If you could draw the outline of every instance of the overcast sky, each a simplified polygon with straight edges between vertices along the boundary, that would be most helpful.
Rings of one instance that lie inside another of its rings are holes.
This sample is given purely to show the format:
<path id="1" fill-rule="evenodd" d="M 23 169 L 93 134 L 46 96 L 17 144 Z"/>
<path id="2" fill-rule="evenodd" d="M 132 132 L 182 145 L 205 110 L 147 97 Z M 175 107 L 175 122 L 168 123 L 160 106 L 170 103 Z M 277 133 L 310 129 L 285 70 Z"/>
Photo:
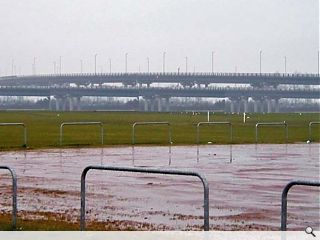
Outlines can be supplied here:
<path id="1" fill-rule="evenodd" d="M 82 58 L 84 72 L 94 72 L 94 55 L 97 54 L 97 71 L 109 72 L 109 58 L 112 58 L 112 72 L 119 72 L 125 70 L 125 53 L 128 52 L 128 72 L 134 72 L 143 72 L 147 71 L 147 57 L 150 57 L 150 71 L 157 72 L 162 71 L 162 53 L 166 51 L 166 71 L 185 71 L 185 57 L 188 56 L 188 71 L 211 72 L 211 52 L 214 51 L 214 72 L 259 72 L 259 51 L 262 50 L 262 72 L 284 72 L 284 56 L 287 56 L 287 72 L 317 72 L 317 57 L 319 46 L 319 0 L 314 0 L 0 0 L 0 75 L 11 75 L 13 61 L 16 73 L 31 74 L 33 60 L 36 56 L 36 73 L 54 73 L 54 60 L 58 64 L 60 55 L 62 58 L 62 72 L 80 72 L 80 62 Z"/>

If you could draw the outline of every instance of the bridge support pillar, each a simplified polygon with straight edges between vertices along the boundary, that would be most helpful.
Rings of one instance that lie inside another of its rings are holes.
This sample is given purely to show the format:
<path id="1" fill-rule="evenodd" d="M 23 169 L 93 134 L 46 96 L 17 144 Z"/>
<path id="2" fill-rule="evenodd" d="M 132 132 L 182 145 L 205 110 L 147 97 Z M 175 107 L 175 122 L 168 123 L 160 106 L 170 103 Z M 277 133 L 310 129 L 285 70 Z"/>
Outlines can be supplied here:
<path id="1" fill-rule="evenodd" d="M 263 113 L 264 112 L 265 100 L 261 100 L 260 107 L 260 112 Z"/>
<path id="2" fill-rule="evenodd" d="M 69 107 L 68 111 L 69 109 L 69 111 L 73 111 L 73 97 L 68 97 L 67 100 Z"/>
<path id="3" fill-rule="evenodd" d="M 148 110 L 148 100 L 146 99 L 144 99 L 144 111 L 147 112 Z"/>
<path id="4" fill-rule="evenodd" d="M 57 97 L 56 96 L 55 106 L 56 104 L 55 108 L 56 106 L 55 110 L 57 111 L 60 111 L 60 107 L 61 99 Z"/>
<path id="5" fill-rule="evenodd" d="M 275 112 L 278 113 L 280 112 L 279 99 L 275 99 Z"/>
<path id="6" fill-rule="evenodd" d="M 253 108 L 254 113 L 260 112 L 259 111 L 259 107 L 260 101 L 259 100 L 254 100 L 253 103 L 254 110 Z"/>
<path id="7" fill-rule="evenodd" d="M 243 101 L 235 101 L 236 106 L 237 110 L 237 113 L 240 113 L 241 111 L 241 102 Z"/>
<path id="8" fill-rule="evenodd" d="M 272 100 L 270 99 L 268 99 L 266 100 L 267 104 L 267 113 L 271 113 L 272 111 Z"/>
<path id="9" fill-rule="evenodd" d="M 166 112 L 169 112 L 170 110 L 170 98 L 167 97 L 165 100 Z"/>
<path id="10" fill-rule="evenodd" d="M 48 98 L 48 110 L 50 111 L 54 110 L 52 108 L 52 99 L 50 95 Z"/>
<path id="11" fill-rule="evenodd" d="M 73 98 L 75 105 L 74 107 L 77 111 L 81 111 L 81 97 L 76 97 L 74 98 Z"/>
<path id="12" fill-rule="evenodd" d="M 62 111 L 66 111 L 67 105 L 67 100 L 64 96 L 62 99 Z"/>
<path id="13" fill-rule="evenodd" d="M 233 113 L 235 112 L 235 101 L 231 100 L 230 105 L 230 112 Z"/>
<path id="14" fill-rule="evenodd" d="M 247 112 L 245 113 L 249 112 L 249 108 L 248 99 L 245 99 L 243 100 L 244 104 L 244 112 Z"/>
<path id="15" fill-rule="evenodd" d="M 162 98 L 160 97 L 157 98 L 158 108 L 158 112 L 162 112 Z"/>
<path id="16" fill-rule="evenodd" d="M 155 100 L 153 99 L 151 99 L 151 105 L 150 103 L 151 107 L 150 105 L 150 111 L 153 112 L 155 111 Z"/>

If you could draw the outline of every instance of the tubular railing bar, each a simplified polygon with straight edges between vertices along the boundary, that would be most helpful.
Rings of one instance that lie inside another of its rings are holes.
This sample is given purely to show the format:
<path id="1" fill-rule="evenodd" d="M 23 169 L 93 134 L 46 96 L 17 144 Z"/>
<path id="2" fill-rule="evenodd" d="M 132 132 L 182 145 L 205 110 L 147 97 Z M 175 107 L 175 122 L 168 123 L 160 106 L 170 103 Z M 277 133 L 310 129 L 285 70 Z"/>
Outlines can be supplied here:
<path id="1" fill-rule="evenodd" d="M 201 181 L 203 185 L 204 191 L 204 231 L 209 231 L 209 186 L 207 181 L 205 177 L 199 173 L 190 171 L 185 171 L 160 169 L 142 168 L 122 167 L 100 166 L 87 166 L 83 171 L 81 177 L 81 193 L 80 226 L 81 231 L 85 230 L 85 204 L 86 176 L 89 170 L 102 170 L 122 172 L 129 172 L 144 173 L 155 174 L 174 175 L 193 176 L 198 177 Z"/>
<path id="2" fill-rule="evenodd" d="M 196 141 L 198 146 L 197 149 L 197 156 L 199 160 L 199 145 L 200 139 L 199 141 L 200 130 L 199 130 L 201 125 L 229 125 L 230 137 L 230 143 L 232 143 L 233 139 L 233 131 L 231 122 L 199 122 L 197 125 L 197 132 Z M 232 145 L 230 145 L 230 162 L 232 162 Z"/>
<path id="3" fill-rule="evenodd" d="M 17 219 L 17 179 L 15 171 L 9 167 L 5 166 L 0 166 L 0 169 L 4 169 L 9 171 L 11 175 L 12 179 L 12 227 L 14 231 L 16 229 Z"/>
<path id="4" fill-rule="evenodd" d="M 197 125 L 197 132 L 196 141 L 198 145 L 199 143 L 199 137 L 200 133 L 199 129 L 201 125 L 229 125 L 230 136 L 230 140 L 232 143 L 233 139 L 233 133 L 232 126 L 231 122 L 199 122 Z"/>
<path id="5" fill-rule="evenodd" d="M 308 139 L 311 143 L 311 135 L 312 137 L 311 131 L 312 127 L 311 129 L 312 125 L 319 124 L 320 124 L 320 122 L 309 122 L 309 129 L 308 127 L 309 132 L 308 130 L 309 135 L 309 139 Z"/>
<path id="6" fill-rule="evenodd" d="M 24 130 L 24 145 L 27 146 L 27 132 L 26 125 L 23 123 L 0 123 L 0 127 L 3 126 L 22 126 Z"/>
<path id="7" fill-rule="evenodd" d="M 66 125 L 100 125 L 101 133 L 101 143 L 103 146 L 104 140 L 104 134 L 103 123 L 101 122 L 63 122 L 60 126 L 60 146 L 62 145 L 63 135 L 63 127 Z"/>
<path id="8" fill-rule="evenodd" d="M 267 122 L 257 123 L 255 126 L 255 140 L 257 144 L 258 142 L 258 127 L 261 126 L 284 126 L 285 128 L 285 134 L 286 144 L 288 141 L 288 123 L 287 125 L 286 121 L 282 121 L 284 122 Z"/>
<path id="9" fill-rule="evenodd" d="M 135 126 L 140 125 L 168 125 L 168 142 L 170 147 L 172 139 L 172 135 L 171 124 L 168 122 L 135 122 L 132 126 L 132 145 L 136 144 L 135 143 Z"/>
<path id="10" fill-rule="evenodd" d="M 297 181 L 292 181 L 288 183 L 285 187 L 282 192 L 281 205 L 281 231 L 286 231 L 287 229 L 287 196 L 290 189 L 292 187 L 296 185 L 307 186 L 316 186 L 320 187 L 320 181 L 307 181 L 295 180 Z"/>

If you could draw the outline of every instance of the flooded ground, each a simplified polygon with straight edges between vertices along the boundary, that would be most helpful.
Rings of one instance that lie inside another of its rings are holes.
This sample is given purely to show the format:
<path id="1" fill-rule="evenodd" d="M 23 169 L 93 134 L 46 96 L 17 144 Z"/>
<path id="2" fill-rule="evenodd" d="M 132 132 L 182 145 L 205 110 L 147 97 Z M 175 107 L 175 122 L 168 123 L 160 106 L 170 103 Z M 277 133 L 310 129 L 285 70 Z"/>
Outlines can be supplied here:
<path id="1" fill-rule="evenodd" d="M 85 149 L 39 150 L 23 152 L 0 152 L 0 165 L 10 166 L 16 171 L 18 178 L 18 209 L 20 218 L 45 218 L 49 215 L 60 216 L 70 221 L 78 221 L 80 214 L 80 178 L 82 170 L 89 165 L 134 166 L 188 170 L 200 172 L 208 179 L 210 190 L 210 228 L 222 230 L 279 230 L 280 218 L 281 191 L 290 180 L 319 180 L 319 144 L 290 144 L 286 145 L 236 145 L 232 146 L 222 145 L 190 146 L 160 147 L 121 147 L 98 149 Z M 123 229 L 130 226 L 140 229 L 174 230 L 199 229 L 203 226 L 203 188 L 198 178 L 190 177 L 153 175 L 147 174 L 90 171 L 87 176 L 87 221 L 115 222 L 123 225 Z M 319 189 L 315 187 L 304 187 L 296 186 L 291 189 L 288 199 L 288 229 L 302 230 L 307 226 L 312 226 L 315 230 L 319 230 L 319 210 L 320 204 Z M 11 212 L 10 178 L 6 171 L 0 171 L 0 212 Z M 230 151 L 233 152 L 230 160 Z"/>

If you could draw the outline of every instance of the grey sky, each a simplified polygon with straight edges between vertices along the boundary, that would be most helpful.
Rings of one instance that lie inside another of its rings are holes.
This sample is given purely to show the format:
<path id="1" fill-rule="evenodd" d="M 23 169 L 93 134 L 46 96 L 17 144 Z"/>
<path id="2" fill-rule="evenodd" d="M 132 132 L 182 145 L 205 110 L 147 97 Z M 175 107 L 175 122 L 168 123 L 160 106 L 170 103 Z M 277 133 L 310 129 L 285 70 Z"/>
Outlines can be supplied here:
<path id="1" fill-rule="evenodd" d="M 53 61 L 59 62 L 59 56 L 62 56 L 62 72 L 80 72 L 80 58 L 84 63 L 84 72 L 94 71 L 94 53 L 98 54 L 98 71 L 109 71 L 108 58 L 112 58 L 112 72 L 124 71 L 124 54 L 128 51 L 128 72 L 138 72 L 139 66 L 142 72 L 147 70 L 147 57 L 150 57 L 150 71 L 162 71 L 162 52 L 166 50 L 166 71 L 176 71 L 180 65 L 180 71 L 185 72 L 185 56 L 188 56 L 188 68 L 191 73 L 195 65 L 196 71 L 211 71 L 211 51 L 214 51 L 214 67 L 216 72 L 234 72 L 237 65 L 237 72 L 259 72 L 259 50 L 262 49 L 262 72 L 284 72 L 284 56 L 287 56 L 287 72 L 317 72 L 317 52 L 319 48 L 319 0 L 90 0 L 0 0 L 0 75 L 11 74 L 12 58 L 18 74 L 31 74 L 33 58 L 35 55 L 37 73 L 53 73 Z"/>

